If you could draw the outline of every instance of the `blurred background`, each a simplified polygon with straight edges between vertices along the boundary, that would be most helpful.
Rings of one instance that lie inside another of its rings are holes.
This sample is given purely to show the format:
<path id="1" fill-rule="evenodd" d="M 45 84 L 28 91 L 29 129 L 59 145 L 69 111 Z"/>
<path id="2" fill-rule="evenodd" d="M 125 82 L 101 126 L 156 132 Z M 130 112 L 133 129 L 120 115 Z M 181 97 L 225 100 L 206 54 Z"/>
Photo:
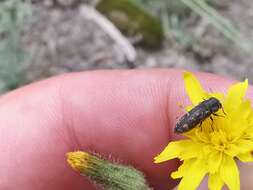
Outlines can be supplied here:
<path id="1" fill-rule="evenodd" d="M 253 29 L 253 1 L 244 0 L 122 0 L 1 0 L 0 4 L 0 94 L 38 80 L 63 73 L 88 70 L 105 69 L 171 68 L 180 68 L 198 71 L 206 71 L 241 80 L 247 77 L 252 85 L 253 81 Z"/>

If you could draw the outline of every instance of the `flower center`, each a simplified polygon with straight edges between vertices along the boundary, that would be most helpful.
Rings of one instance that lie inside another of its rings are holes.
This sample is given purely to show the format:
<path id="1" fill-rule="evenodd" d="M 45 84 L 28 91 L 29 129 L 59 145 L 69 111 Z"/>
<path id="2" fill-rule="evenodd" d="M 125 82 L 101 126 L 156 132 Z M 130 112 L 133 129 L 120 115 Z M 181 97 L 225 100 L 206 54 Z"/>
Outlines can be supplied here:
<path id="1" fill-rule="evenodd" d="M 196 136 L 197 136 L 199 141 L 205 144 L 218 151 L 223 152 L 229 149 L 230 144 L 232 144 L 232 141 L 225 132 L 221 130 L 217 131 L 218 130 L 210 131 L 203 131 L 198 130 L 197 132 L 196 130 Z"/>
<path id="2" fill-rule="evenodd" d="M 221 141 L 217 144 L 214 144 L 214 148 L 219 151 L 222 152 L 224 152 L 228 147 L 228 143 L 226 143 Z"/>

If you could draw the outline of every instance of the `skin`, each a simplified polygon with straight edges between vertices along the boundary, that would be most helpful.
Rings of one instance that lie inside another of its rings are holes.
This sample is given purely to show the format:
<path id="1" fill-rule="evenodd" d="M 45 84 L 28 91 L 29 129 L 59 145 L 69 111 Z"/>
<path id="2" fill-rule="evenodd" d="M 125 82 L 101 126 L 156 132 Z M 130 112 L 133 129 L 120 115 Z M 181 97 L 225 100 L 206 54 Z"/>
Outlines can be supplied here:
<path id="1" fill-rule="evenodd" d="M 99 153 L 106 159 L 110 156 L 124 164 L 131 164 L 143 171 L 152 187 L 159 190 L 171 189 L 176 186 L 176 181 L 168 179 L 169 173 L 178 167 L 178 161 L 174 160 L 161 164 L 153 164 L 153 157 L 162 151 L 169 141 L 182 138 L 173 132 L 176 120 L 185 113 L 178 105 L 186 105 L 190 103 L 185 93 L 182 78 L 182 72 L 178 70 L 127 70 L 125 71 L 100 71 L 69 74 L 35 83 L 3 95 L 0 99 L 0 143 L 1 147 L 0 154 L 0 189 L 11 190 L 15 189 L 22 190 L 70 190 L 96 189 L 88 180 L 72 170 L 65 161 L 65 154 L 70 151 L 81 150 Z M 234 81 L 214 75 L 203 73 L 195 73 L 207 90 L 226 92 L 227 87 Z M 240 169 L 241 175 L 242 189 L 253 189 L 253 164 L 243 164 Z M 250 86 L 248 97 L 253 99 L 253 91 Z M 206 189 L 204 182 L 200 189 Z"/>

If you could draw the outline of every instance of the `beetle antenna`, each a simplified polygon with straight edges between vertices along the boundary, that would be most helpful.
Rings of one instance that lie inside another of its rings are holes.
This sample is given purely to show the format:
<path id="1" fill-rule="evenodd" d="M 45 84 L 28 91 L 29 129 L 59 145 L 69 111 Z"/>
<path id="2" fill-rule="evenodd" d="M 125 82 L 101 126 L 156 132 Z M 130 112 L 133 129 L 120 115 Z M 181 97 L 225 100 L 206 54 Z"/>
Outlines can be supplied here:
<path id="1" fill-rule="evenodd" d="M 210 87 L 208 88 L 211 93 L 215 93 L 213 91 Z"/>
<path id="2" fill-rule="evenodd" d="M 187 113 L 187 112 L 181 103 L 178 102 L 177 104 L 181 110 L 185 113 Z"/>

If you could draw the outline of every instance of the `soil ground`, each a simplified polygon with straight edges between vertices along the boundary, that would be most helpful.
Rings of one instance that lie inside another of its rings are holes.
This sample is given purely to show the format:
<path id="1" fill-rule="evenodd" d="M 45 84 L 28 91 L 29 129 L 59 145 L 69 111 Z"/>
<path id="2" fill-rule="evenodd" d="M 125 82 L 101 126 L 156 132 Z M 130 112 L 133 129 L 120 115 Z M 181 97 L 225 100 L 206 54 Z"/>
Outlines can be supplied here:
<path id="1" fill-rule="evenodd" d="M 140 68 L 180 68 L 201 71 L 206 71 L 241 80 L 248 77 L 250 82 L 253 83 L 253 55 L 244 53 L 238 50 L 231 42 L 227 42 L 226 46 L 219 50 L 208 47 L 208 56 L 199 56 L 192 52 L 178 47 L 173 44 L 170 40 L 165 41 L 162 49 L 155 51 L 148 51 L 141 48 L 137 48 L 138 55 L 136 61 L 133 65 L 129 65 L 125 60 L 123 53 L 119 51 L 116 43 L 98 26 L 92 21 L 85 17 L 81 16 L 80 9 L 81 3 L 76 6 L 71 6 L 63 8 L 58 6 L 52 6 L 48 3 L 34 3 L 34 19 L 26 28 L 23 39 L 25 48 L 28 52 L 32 52 L 33 57 L 31 66 L 28 68 L 27 75 L 30 81 L 32 81 L 58 74 L 68 72 L 101 69 L 119 69 Z M 241 30 L 248 39 L 253 35 L 253 1 L 243 0 L 222 0 L 222 4 L 226 6 L 220 10 L 222 14 L 233 21 Z M 205 38 L 211 41 L 216 41 L 223 37 L 212 30 L 209 33 Z"/>

